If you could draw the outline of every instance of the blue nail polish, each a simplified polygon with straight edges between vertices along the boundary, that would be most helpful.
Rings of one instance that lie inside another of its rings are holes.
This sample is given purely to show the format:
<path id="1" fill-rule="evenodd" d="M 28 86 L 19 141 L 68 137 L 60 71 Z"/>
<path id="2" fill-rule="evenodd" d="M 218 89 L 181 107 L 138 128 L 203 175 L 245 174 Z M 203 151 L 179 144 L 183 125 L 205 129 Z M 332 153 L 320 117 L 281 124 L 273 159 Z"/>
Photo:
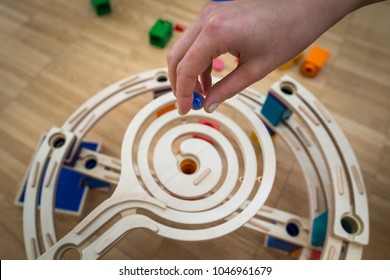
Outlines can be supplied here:
<path id="1" fill-rule="evenodd" d="M 203 107 L 203 103 L 204 99 L 202 95 L 201 94 L 197 92 L 193 92 L 193 96 L 192 109 L 197 110 L 201 109 Z"/>

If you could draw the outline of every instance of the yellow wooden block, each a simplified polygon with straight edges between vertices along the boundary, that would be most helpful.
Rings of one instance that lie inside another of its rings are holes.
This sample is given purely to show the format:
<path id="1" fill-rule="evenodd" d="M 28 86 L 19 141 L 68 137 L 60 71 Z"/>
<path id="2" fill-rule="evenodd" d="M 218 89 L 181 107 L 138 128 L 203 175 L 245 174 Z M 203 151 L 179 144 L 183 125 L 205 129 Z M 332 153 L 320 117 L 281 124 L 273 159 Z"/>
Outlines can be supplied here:
<path id="1" fill-rule="evenodd" d="M 255 133 L 252 131 L 250 137 L 251 140 L 253 144 L 258 145 L 260 144 L 258 139 Z"/>
<path id="2" fill-rule="evenodd" d="M 299 258 L 302 252 L 302 248 L 298 248 L 300 249 L 297 249 L 291 252 L 290 255 L 295 257 Z"/>
<path id="3" fill-rule="evenodd" d="M 280 70 L 286 70 L 290 68 L 299 62 L 302 57 L 304 53 L 304 51 L 303 51 L 291 60 L 279 67 Z"/>

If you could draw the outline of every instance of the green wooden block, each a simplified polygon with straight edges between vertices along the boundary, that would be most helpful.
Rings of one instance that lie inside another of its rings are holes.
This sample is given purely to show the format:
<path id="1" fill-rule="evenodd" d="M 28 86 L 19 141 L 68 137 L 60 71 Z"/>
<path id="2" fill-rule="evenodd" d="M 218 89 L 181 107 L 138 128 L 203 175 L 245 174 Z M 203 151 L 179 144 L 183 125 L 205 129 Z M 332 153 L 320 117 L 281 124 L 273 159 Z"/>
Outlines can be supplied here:
<path id="1" fill-rule="evenodd" d="M 162 48 L 164 48 L 167 43 L 171 37 L 172 35 L 173 23 L 169 21 L 158 19 L 149 32 L 150 44 Z"/>
<path id="2" fill-rule="evenodd" d="M 111 13 L 111 6 L 109 0 L 91 0 L 91 2 L 94 7 L 96 12 L 99 16 Z"/>

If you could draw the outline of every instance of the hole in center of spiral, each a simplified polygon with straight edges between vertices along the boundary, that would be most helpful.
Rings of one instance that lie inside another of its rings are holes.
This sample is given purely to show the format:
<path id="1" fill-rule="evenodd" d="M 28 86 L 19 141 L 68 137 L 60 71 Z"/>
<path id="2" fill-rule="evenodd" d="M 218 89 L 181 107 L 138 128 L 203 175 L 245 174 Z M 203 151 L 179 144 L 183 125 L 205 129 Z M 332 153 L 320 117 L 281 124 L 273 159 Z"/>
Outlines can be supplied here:
<path id="1" fill-rule="evenodd" d="M 190 159 L 184 159 L 180 164 L 180 170 L 185 174 L 190 175 L 195 173 L 197 169 L 197 164 L 194 160 Z"/>

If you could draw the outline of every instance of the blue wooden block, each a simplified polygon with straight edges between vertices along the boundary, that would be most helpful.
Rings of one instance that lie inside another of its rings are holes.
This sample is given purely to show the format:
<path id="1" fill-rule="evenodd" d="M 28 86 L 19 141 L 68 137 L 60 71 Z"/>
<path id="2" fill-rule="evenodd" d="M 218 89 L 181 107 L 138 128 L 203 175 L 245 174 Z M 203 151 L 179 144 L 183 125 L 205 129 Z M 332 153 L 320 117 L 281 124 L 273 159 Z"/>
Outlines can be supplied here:
<path id="1" fill-rule="evenodd" d="M 90 178 L 80 173 L 69 169 L 64 165 L 60 172 L 58 180 L 55 202 L 55 209 L 64 212 L 76 214 L 80 214 L 86 195 L 88 188 L 109 187 L 109 184 L 105 182 Z M 80 148 L 86 148 L 95 151 L 99 150 L 99 144 L 95 142 L 86 142 L 81 142 Z M 22 189 L 19 193 L 17 200 L 18 205 L 22 205 L 24 201 L 27 180 L 22 184 Z M 40 201 L 41 191 L 39 191 L 38 200 L 38 205 L 40 205 Z M 42 189 L 42 183 L 41 181 L 40 190 Z M 44 169 L 44 174 L 47 172 Z"/>
<path id="2" fill-rule="evenodd" d="M 55 209 L 64 212 L 79 214 L 81 210 L 82 203 L 85 199 L 86 192 L 87 188 L 83 187 L 81 183 L 84 179 L 82 174 L 76 172 L 66 168 L 62 168 L 58 179 L 56 195 L 55 202 Z M 18 203 L 22 205 L 24 201 L 26 187 L 25 183 L 23 189 L 18 199 Z M 41 203 L 41 195 L 42 183 L 40 189 L 38 196 L 38 205 L 42 204 Z"/>
<path id="3" fill-rule="evenodd" d="M 273 129 L 268 126 L 270 125 L 268 125 L 264 122 L 263 122 L 267 130 L 271 137 L 275 135 L 275 133 Z"/>
<path id="4" fill-rule="evenodd" d="M 82 202 L 85 200 L 86 190 L 88 190 L 81 185 L 84 175 L 69 169 L 63 168 L 62 167 L 57 186 L 57 189 L 55 201 L 55 209 L 67 212 L 79 213 L 82 208 Z"/>
<path id="5" fill-rule="evenodd" d="M 287 119 L 291 116 L 292 112 L 292 111 L 275 96 L 270 92 L 267 96 L 266 100 L 261 110 L 262 115 L 273 125 L 276 126 L 282 121 L 286 120 Z"/>
<path id="6" fill-rule="evenodd" d="M 86 177 L 85 177 L 80 186 L 87 187 L 90 189 L 110 188 L 110 184 L 106 182 L 94 178 Z"/>
<path id="7" fill-rule="evenodd" d="M 273 248 L 284 251 L 289 253 L 300 248 L 302 248 L 301 247 L 276 238 L 269 235 L 266 241 L 266 246 L 272 248 Z"/>
<path id="8" fill-rule="evenodd" d="M 326 236 L 328 221 L 328 211 L 325 211 L 325 212 L 316 217 L 313 221 L 313 225 L 311 239 L 311 244 L 314 246 L 323 246 Z"/>

